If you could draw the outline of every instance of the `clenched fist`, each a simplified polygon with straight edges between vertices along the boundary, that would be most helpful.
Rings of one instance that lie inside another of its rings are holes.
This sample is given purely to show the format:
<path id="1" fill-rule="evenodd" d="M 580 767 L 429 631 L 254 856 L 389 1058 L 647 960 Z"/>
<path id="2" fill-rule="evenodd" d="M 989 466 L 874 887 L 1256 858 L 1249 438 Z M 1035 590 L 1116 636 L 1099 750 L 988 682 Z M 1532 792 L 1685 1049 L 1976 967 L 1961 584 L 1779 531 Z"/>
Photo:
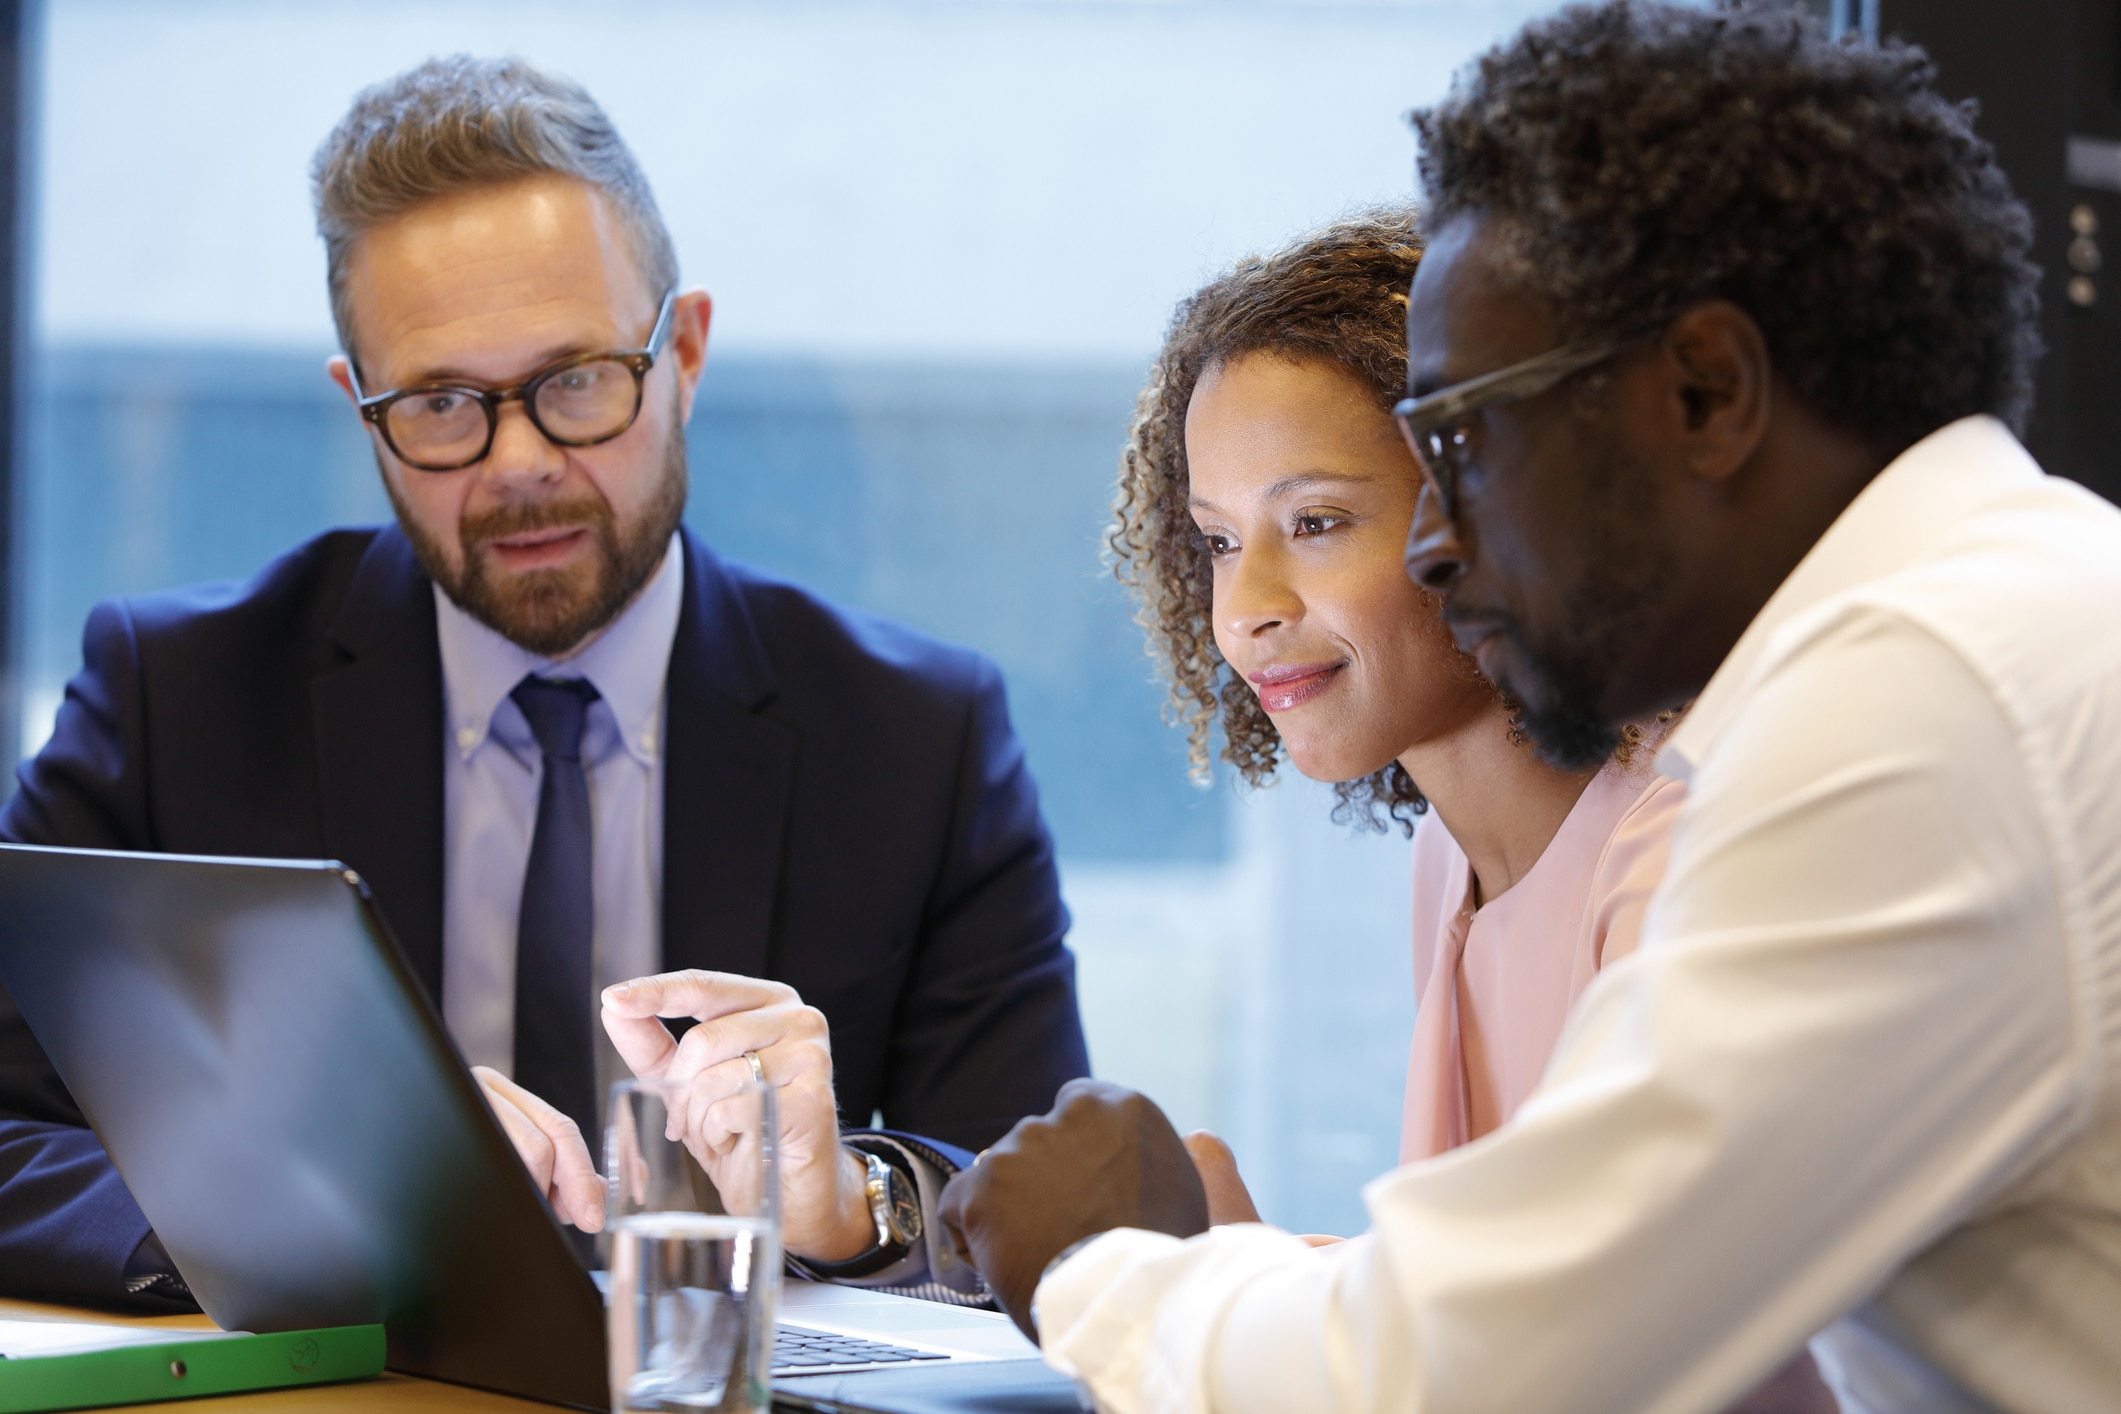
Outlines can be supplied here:
<path id="1" fill-rule="evenodd" d="M 1021 1121 L 972 1167 L 953 1178 L 942 1197 L 939 1216 L 959 1253 L 980 1271 L 998 1300 L 1029 1338 L 1038 1339 L 1030 1318 L 1031 1300 L 1047 1265 L 1066 1248 L 1082 1239 L 1123 1226 L 1188 1237 L 1208 1229 L 1208 1201 L 1192 1158 L 1163 1112 L 1144 1096 L 1109 1083 L 1076 1079 L 1062 1088 L 1051 1112 Z"/>

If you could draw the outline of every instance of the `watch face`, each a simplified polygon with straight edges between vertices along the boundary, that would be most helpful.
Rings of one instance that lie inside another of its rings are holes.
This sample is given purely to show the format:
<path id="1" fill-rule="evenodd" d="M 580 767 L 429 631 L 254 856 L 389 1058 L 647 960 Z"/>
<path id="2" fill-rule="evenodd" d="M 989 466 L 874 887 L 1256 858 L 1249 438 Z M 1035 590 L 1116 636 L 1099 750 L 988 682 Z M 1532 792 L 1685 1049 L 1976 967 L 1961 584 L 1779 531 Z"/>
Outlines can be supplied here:
<path id="1" fill-rule="evenodd" d="M 923 1227 L 922 1213 L 916 1187 L 893 1166 L 887 1185 L 888 1218 L 894 1237 L 901 1242 L 911 1243 L 921 1238 Z"/>

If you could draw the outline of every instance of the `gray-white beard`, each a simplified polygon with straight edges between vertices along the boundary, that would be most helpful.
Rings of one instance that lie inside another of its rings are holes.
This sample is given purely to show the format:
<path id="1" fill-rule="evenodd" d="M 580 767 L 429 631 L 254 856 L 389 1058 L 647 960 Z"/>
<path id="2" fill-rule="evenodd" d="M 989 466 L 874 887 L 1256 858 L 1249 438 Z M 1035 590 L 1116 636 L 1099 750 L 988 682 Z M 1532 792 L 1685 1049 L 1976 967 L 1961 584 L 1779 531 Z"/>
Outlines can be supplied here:
<path id="1" fill-rule="evenodd" d="M 424 570 L 453 602 L 478 621 L 529 651 L 548 657 L 561 656 L 617 617 L 657 568 L 686 505 L 688 471 L 682 425 L 675 425 L 665 449 L 656 492 L 634 526 L 622 530 L 604 497 L 503 506 L 459 527 L 463 571 L 452 575 L 438 545 L 413 520 L 388 477 L 383 478 L 399 522 Z M 494 539 L 562 525 L 588 528 L 596 550 L 585 584 L 577 571 L 532 571 L 504 588 L 488 577 L 480 547 Z"/>

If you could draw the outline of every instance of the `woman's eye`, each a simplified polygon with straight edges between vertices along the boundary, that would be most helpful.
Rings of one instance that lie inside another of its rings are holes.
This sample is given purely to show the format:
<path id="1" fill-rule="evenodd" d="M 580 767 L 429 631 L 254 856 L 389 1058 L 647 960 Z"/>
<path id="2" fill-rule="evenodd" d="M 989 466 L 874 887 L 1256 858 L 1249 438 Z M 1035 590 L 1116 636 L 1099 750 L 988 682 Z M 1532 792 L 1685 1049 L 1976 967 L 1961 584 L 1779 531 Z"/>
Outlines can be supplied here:
<path id="1" fill-rule="evenodd" d="M 1344 517 L 1322 513 L 1299 514 L 1294 521 L 1295 533 L 1298 537 L 1319 535 L 1341 523 Z"/>
<path id="2" fill-rule="evenodd" d="M 1192 544 L 1195 549 L 1204 552 L 1212 558 L 1220 558 L 1231 552 L 1235 547 L 1229 536 L 1220 533 L 1204 531 L 1196 529 L 1192 536 Z"/>

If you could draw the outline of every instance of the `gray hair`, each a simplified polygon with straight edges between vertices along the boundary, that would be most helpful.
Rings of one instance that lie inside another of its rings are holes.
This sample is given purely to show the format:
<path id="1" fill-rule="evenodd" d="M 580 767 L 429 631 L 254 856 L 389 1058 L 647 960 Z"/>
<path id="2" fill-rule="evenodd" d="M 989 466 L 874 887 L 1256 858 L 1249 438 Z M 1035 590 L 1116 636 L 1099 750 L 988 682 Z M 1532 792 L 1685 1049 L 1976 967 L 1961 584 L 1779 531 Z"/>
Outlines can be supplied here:
<path id="1" fill-rule="evenodd" d="M 645 176 L 606 114 L 580 85 L 516 59 L 492 60 L 456 55 L 430 61 L 362 92 L 313 158 L 311 177 L 318 232 L 325 242 L 332 313 L 341 346 L 350 358 L 355 354 L 346 281 L 353 243 L 373 227 L 432 200 L 543 175 L 559 175 L 582 181 L 609 199 L 621 219 L 636 264 L 653 298 L 673 287 L 679 278 L 675 250 Z"/>

